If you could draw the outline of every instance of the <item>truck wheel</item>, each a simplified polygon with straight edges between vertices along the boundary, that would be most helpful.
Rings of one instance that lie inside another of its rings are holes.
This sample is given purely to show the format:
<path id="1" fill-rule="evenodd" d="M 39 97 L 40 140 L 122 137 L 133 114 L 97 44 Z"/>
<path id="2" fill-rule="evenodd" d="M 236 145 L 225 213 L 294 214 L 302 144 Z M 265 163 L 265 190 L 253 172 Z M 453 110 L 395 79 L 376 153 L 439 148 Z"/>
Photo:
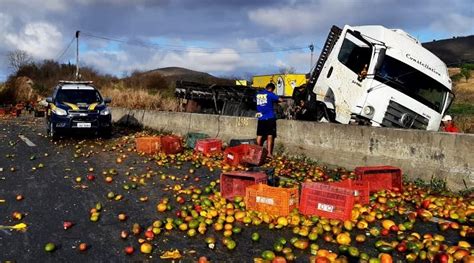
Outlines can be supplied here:
<path id="1" fill-rule="evenodd" d="M 328 109 L 324 103 L 318 103 L 317 107 L 316 120 L 319 122 L 335 122 L 336 114 L 334 109 Z M 322 120 L 324 119 L 325 121 Z"/>

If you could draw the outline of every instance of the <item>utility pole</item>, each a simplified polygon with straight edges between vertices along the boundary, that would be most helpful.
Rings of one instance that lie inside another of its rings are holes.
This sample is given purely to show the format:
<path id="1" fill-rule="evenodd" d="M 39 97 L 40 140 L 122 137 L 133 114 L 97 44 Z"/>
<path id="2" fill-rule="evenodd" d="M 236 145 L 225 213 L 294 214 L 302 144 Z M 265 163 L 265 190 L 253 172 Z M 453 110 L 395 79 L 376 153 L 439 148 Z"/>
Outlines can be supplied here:
<path id="1" fill-rule="evenodd" d="M 313 65 L 313 58 L 314 46 L 315 45 L 311 44 L 310 43 L 309 48 L 311 52 L 311 57 L 310 68 L 310 72 L 311 72 Z"/>
<path id="2" fill-rule="evenodd" d="M 76 71 L 75 76 L 76 80 L 79 80 L 79 37 L 80 31 L 76 31 Z"/>

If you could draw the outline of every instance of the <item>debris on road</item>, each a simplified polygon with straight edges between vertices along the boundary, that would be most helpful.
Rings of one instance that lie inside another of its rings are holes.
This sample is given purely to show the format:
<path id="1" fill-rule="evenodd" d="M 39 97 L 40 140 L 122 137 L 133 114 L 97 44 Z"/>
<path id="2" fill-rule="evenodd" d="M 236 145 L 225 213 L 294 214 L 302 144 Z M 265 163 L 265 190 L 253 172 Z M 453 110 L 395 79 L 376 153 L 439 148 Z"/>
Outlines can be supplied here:
<path id="1" fill-rule="evenodd" d="M 260 167 L 243 162 L 226 162 L 225 151 L 185 149 L 175 153 L 148 150 L 138 153 L 135 144 L 137 138 L 157 135 L 142 131 L 122 133 L 109 140 L 89 139 L 61 139 L 52 144 L 49 140 L 35 138 L 40 152 L 43 146 L 58 154 L 46 155 L 30 152 L 23 154 L 17 149 L 31 148 L 22 143 L 10 147 L 7 139 L 1 146 L 9 148 L 9 155 L 0 156 L 0 164 L 5 167 L 17 167 L 3 171 L 7 175 L 15 173 L 15 177 L 2 182 L 2 207 L 0 219 L 6 225 L 17 219 L 18 225 L 0 226 L 0 230 L 26 230 L 28 222 L 37 222 L 26 234 L 29 240 L 46 245 L 33 247 L 39 260 L 47 260 L 48 253 L 57 250 L 66 261 L 74 260 L 79 253 L 86 259 L 119 261 L 125 259 L 139 261 L 155 258 L 174 260 L 223 262 L 237 260 L 244 262 L 288 262 L 293 261 L 342 262 L 355 261 L 366 262 L 378 260 L 393 261 L 433 261 L 443 255 L 458 261 L 472 258 L 474 252 L 470 241 L 474 234 L 474 198 L 423 187 L 413 182 L 402 182 L 397 170 L 394 176 L 383 176 L 384 180 L 396 178 L 388 183 L 382 181 L 375 187 L 354 182 L 367 176 L 369 169 L 365 169 L 364 177 L 342 168 L 330 168 L 302 157 L 275 156 Z M 341 188 L 351 203 L 339 219 L 327 217 L 345 201 L 334 193 L 333 188 Z M 40 172 L 49 176 L 35 176 L 34 181 L 24 181 L 32 171 L 23 167 L 31 161 L 41 161 Z M 23 247 L 23 239 L 13 233 L 0 241 L 14 243 L 16 247 Z M 260 164 L 262 150 L 245 146 L 255 150 L 250 163 Z M 312 203 L 304 200 L 320 200 L 322 189 L 332 203 Z M 196 139 L 194 145 L 210 148 L 215 141 L 207 139 L 203 143 Z M 19 261 L 26 258 L 19 251 L 11 251 L 9 257 Z M 176 143 L 177 137 L 169 137 L 176 151 L 187 143 Z M 300 187 L 308 186 L 312 195 L 300 194 Z M 371 177 L 367 181 L 377 180 Z"/>

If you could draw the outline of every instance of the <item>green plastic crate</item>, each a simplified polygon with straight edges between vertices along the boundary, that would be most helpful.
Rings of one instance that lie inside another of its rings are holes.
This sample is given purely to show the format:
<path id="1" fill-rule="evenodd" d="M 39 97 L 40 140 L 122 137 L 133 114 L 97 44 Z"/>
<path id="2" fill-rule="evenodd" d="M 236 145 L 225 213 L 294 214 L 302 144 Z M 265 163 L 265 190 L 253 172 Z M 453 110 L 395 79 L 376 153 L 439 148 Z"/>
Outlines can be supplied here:
<path id="1" fill-rule="evenodd" d="M 186 145 L 184 145 L 188 148 L 194 149 L 195 145 L 197 140 L 202 139 L 210 138 L 209 137 L 209 135 L 202 133 L 188 133 L 186 136 Z"/>

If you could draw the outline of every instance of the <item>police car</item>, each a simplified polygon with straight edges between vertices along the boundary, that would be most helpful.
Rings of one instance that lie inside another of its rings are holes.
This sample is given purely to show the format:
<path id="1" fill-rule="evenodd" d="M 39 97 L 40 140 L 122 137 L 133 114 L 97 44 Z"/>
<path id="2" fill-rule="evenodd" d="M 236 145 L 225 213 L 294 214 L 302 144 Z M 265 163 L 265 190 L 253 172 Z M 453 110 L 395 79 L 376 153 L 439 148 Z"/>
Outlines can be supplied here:
<path id="1" fill-rule="evenodd" d="M 52 97 L 45 98 L 48 104 L 47 123 L 48 135 L 53 138 L 57 137 L 59 132 L 70 130 L 92 130 L 103 136 L 109 136 L 111 133 L 111 111 L 106 105 L 112 101 L 107 98 L 103 98 L 100 93 L 93 85 L 91 81 L 60 81 L 58 85 L 54 89 Z"/>

